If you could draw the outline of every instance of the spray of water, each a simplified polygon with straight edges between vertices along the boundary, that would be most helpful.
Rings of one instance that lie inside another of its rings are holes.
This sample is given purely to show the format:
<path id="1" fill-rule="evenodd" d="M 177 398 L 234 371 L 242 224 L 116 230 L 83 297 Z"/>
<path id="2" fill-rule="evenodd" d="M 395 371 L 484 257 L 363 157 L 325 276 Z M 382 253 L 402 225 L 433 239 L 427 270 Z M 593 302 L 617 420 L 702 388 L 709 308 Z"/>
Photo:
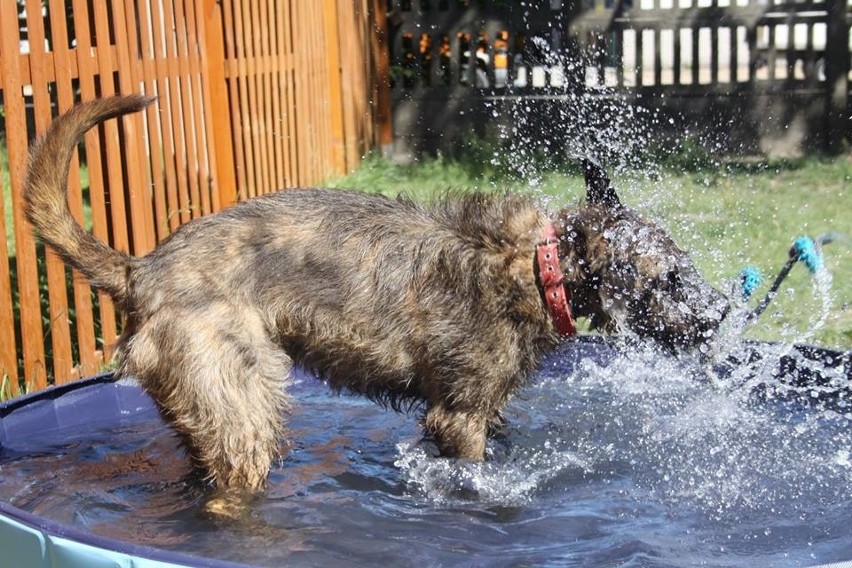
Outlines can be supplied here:
<path id="1" fill-rule="evenodd" d="M 662 357 L 654 348 L 630 346 L 606 362 L 584 361 L 570 373 L 544 369 L 539 379 L 508 412 L 513 426 L 484 463 L 463 463 L 431 457 L 420 445 L 399 445 L 397 463 L 412 490 L 426 499 L 444 505 L 474 500 L 490 504 L 516 505 L 584 492 L 586 487 L 627 482 L 624 503 L 655 503 L 670 507 L 673 516 L 696 513 L 712 521 L 729 525 L 764 521 L 775 516 L 803 519 L 852 500 L 852 412 L 825 408 L 819 410 L 757 398 L 753 381 L 726 383 L 722 390 L 707 382 L 699 361 Z M 755 376 L 770 381 L 763 361 L 747 369 Z"/>
<path id="2" fill-rule="evenodd" d="M 824 268 L 813 277 L 813 293 L 820 305 L 806 330 L 790 330 L 790 342 L 760 345 L 760 357 L 748 359 L 756 345 L 743 343 L 743 334 L 749 326 L 747 305 L 736 305 L 709 352 L 699 359 L 666 357 L 654 348 L 633 343 L 605 364 L 590 361 L 566 374 L 543 369 L 538 379 L 508 411 L 515 428 L 495 443 L 485 463 L 462 463 L 434 458 L 418 444 L 400 444 L 396 463 L 413 491 L 439 504 L 471 500 L 508 505 L 548 498 L 552 491 L 569 492 L 590 480 L 630 480 L 626 500 L 660 503 L 681 511 L 685 509 L 724 523 L 786 515 L 802 519 L 852 499 L 852 412 L 845 412 L 842 404 L 829 408 L 787 404 L 786 394 L 815 396 L 811 391 L 832 387 L 796 386 L 779 381 L 774 372 L 780 358 L 794 356 L 793 342 L 808 342 L 825 323 L 831 312 L 831 276 Z M 659 117 L 600 88 L 583 91 L 567 86 L 551 100 L 492 100 L 493 118 L 508 117 L 498 128 L 508 150 L 494 154 L 492 165 L 511 168 L 535 190 L 542 180 L 541 162 L 535 155 L 593 158 L 627 178 L 639 171 L 656 178 L 662 174 L 646 151 L 655 144 L 651 133 Z M 546 68 L 565 67 L 569 76 L 584 76 L 548 48 L 546 40 L 538 40 Z M 739 362 L 719 378 L 712 367 L 733 358 Z M 837 382 L 846 380 L 840 371 L 809 361 L 825 377 L 838 372 Z"/>

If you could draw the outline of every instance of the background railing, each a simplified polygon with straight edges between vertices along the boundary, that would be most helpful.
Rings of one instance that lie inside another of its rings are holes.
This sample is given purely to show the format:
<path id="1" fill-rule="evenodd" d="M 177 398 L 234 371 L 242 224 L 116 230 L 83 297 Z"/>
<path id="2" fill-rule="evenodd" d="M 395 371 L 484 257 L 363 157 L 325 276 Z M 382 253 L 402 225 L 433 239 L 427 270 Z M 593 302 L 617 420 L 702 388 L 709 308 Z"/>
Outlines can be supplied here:
<path id="1" fill-rule="evenodd" d="M 241 199 L 286 187 L 311 184 L 354 169 L 368 148 L 390 142 L 388 99 L 377 77 L 388 69 L 377 21 L 383 21 L 384 5 L 380 0 L 289 0 L 110 0 L 3 0 L 0 4 L 0 83 L 2 93 L 3 199 L 0 203 L 0 372 L 5 396 L 46 385 L 50 376 L 61 382 L 102 369 L 122 326 L 108 297 L 94 294 L 86 282 L 33 239 L 20 207 L 28 144 L 56 116 L 79 101 L 119 93 L 143 92 L 159 96 L 158 102 L 143 113 L 109 123 L 89 133 L 71 169 L 69 182 L 71 210 L 100 238 L 121 250 L 143 255 L 183 223 Z"/>
<path id="2" fill-rule="evenodd" d="M 545 0 L 534 2 L 459 0 L 388 0 L 395 127 L 399 143 L 414 150 L 436 149 L 480 126 L 494 121 L 482 100 L 585 98 L 619 98 L 652 109 L 671 130 L 701 132 L 728 151 L 800 154 L 814 149 L 838 151 L 850 133 L 849 97 L 852 2 L 846 0 Z"/>

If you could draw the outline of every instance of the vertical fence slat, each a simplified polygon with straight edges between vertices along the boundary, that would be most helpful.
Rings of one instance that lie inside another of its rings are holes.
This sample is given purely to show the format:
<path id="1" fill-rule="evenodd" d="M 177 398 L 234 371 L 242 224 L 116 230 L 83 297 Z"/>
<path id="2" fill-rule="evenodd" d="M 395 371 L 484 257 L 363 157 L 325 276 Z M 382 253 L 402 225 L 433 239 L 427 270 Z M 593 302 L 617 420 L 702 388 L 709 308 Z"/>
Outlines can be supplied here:
<path id="1" fill-rule="evenodd" d="M 200 182 L 198 178 L 199 164 L 197 147 L 193 129 L 193 95 L 189 60 L 191 56 L 186 36 L 185 9 L 186 0 L 175 0 L 172 4 L 172 10 L 169 14 L 170 22 L 174 37 L 175 57 L 177 61 L 177 77 L 178 91 L 172 93 L 172 97 L 179 100 L 180 116 L 178 123 L 181 142 L 178 146 L 178 153 L 176 157 L 180 169 L 184 171 L 188 184 L 188 194 L 184 196 L 186 202 L 181 206 L 187 209 L 187 219 L 201 216 Z"/>
<path id="2" fill-rule="evenodd" d="M 370 100 L 376 101 L 376 121 L 379 125 L 378 138 L 377 142 L 383 152 L 388 151 L 393 143 L 393 133 L 391 109 L 390 78 L 390 52 L 389 39 L 387 35 L 387 10 L 385 0 L 371 0 L 372 4 L 371 9 L 373 28 L 369 38 L 374 77 L 372 91 Z"/>
<path id="3" fill-rule="evenodd" d="M 295 116 L 295 129 L 294 133 L 300 143 L 296 145 L 298 172 L 297 185 L 304 185 L 311 175 L 308 169 L 306 156 L 310 150 L 310 139 L 307 135 L 305 123 L 308 119 L 309 109 L 302 86 L 304 78 L 303 71 L 305 67 L 303 55 L 304 51 L 301 42 L 301 33 L 304 29 L 305 23 L 301 15 L 299 3 L 291 3 L 290 8 L 290 31 L 291 37 L 294 69 L 293 76 L 293 88 L 294 108 L 299 109 Z M 298 27 L 292 23 L 298 21 L 302 24 Z"/>
<path id="4" fill-rule="evenodd" d="M 18 394 L 17 349 L 17 341 L 15 335 L 15 327 L 12 283 L 8 255 L 8 248 L 5 203 L 5 199 L 0 199 L 0 381 L 7 381 L 2 386 L 2 396 Z M 2 160 L 0 160 L 0 179 L 9 173 Z M 4 33 L 0 27 L 0 33 Z"/>
<path id="5" fill-rule="evenodd" d="M 197 2 L 191 1 L 184 4 L 185 11 L 184 15 L 186 43 L 188 47 L 189 69 L 190 74 L 188 81 L 192 86 L 192 107 L 193 145 L 194 152 L 197 156 L 197 174 L 200 196 L 200 214 L 205 215 L 213 212 L 212 193 L 213 189 L 210 183 L 211 170 L 210 163 L 210 147 L 207 143 L 203 108 L 206 100 L 203 91 L 206 83 L 201 78 L 201 69 L 202 61 L 200 49 L 204 46 L 200 41 L 198 27 Z"/>
<path id="6" fill-rule="evenodd" d="M 269 34 L 268 45 L 269 71 L 268 80 L 271 109 L 270 107 L 272 151 L 275 175 L 273 184 L 276 190 L 286 187 L 286 177 L 284 151 L 286 141 L 282 107 L 282 97 L 280 77 L 282 70 L 282 54 L 280 49 L 279 26 L 275 23 L 279 18 L 275 0 L 267 0 L 265 6 L 267 15 L 266 26 Z"/>
<path id="7" fill-rule="evenodd" d="M 96 344 L 91 289 L 82 274 L 75 270 L 72 273 L 76 334 L 79 356 L 79 374 L 83 376 L 96 372 L 102 363 L 102 355 Z M 71 108 L 75 102 L 72 68 L 74 60 L 68 48 L 69 41 L 64 2 L 60 0 L 50 0 L 49 7 L 53 33 L 54 70 L 56 81 L 58 111 L 63 112 Z M 80 221 L 84 220 L 82 192 L 78 157 L 75 152 L 69 169 L 68 188 L 68 203 L 73 215 Z M 67 377 L 56 375 L 56 382 L 61 382 Z"/>
<path id="8" fill-rule="evenodd" d="M 291 187 L 299 184 L 300 176 L 300 171 L 298 151 L 299 144 L 295 143 L 298 138 L 295 94 L 294 71 L 295 62 L 291 23 L 292 17 L 290 6 L 286 5 L 279 9 L 280 17 L 279 24 L 283 58 L 282 88 L 285 93 L 285 102 L 289 110 L 286 112 L 287 134 L 287 153 L 289 166 L 288 173 L 287 186 Z"/>
<path id="9" fill-rule="evenodd" d="M 218 0 L 204 0 L 203 12 L 199 24 L 199 36 L 202 47 L 202 57 L 204 61 L 204 82 L 205 104 L 204 121 L 208 136 L 212 141 L 215 176 L 212 176 L 213 206 L 215 211 L 236 202 L 236 178 L 231 123 L 214 114 L 215 110 L 223 111 L 229 108 L 227 87 L 230 81 L 226 78 L 226 54 L 223 29 L 224 13 L 223 3 Z M 214 124 L 214 116 L 218 124 Z"/>
<path id="10" fill-rule="evenodd" d="M 75 30 L 77 42 L 77 62 L 80 94 L 83 100 L 90 100 L 97 97 L 95 79 L 98 73 L 95 51 L 91 43 L 92 31 L 89 25 L 89 9 L 87 0 L 74 0 L 73 7 L 75 18 Z M 93 129 L 84 136 L 86 152 L 89 183 L 89 196 L 92 221 L 92 230 L 94 235 L 105 242 L 109 242 L 108 225 L 106 219 L 106 206 L 102 189 L 103 169 L 103 156 L 101 151 L 99 133 Z M 108 295 L 99 291 L 98 295 L 101 327 L 103 357 L 109 360 L 111 344 L 117 336 L 117 325 L 114 305 Z"/>
<path id="11" fill-rule="evenodd" d="M 240 119 L 240 95 L 241 89 L 239 73 L 238 48 L 236 43 L 235 0 L 225 0 L 222 4 L 223 24 L 224 29 L 223 40 L 226 59 L 228 67 L 227 76 L 231 129 L 230 136 L 233 143 L 236 179 L 237 184 L 234 190 L 234 198 L 244 197 L 248 183 L 246 175 L 245 153 L 242 138 L 242 131 Z"/>
<path id="12" fill-rule="evenodd" d="M 126 146 L 124 180 L 122 189 L 126 195 L 126 206 L 129 210 L 125 214 L 130 221 L 130 234 L 132 238 L 132 252 L 137 255 L 144 255 L 152 249 L 155 243 L 154 235 L 153 214 L 149 197 L 149 171 L 147 165 L 149 161 L 146 151 L 146 145 L 141 142 Z M 133 2 L 125 0 L 113 3 L 112 21 L 117 50 L 118 85 L 121 94 L 137 93 L 142 83 L 142 72 L 139 60 L 135 35 L 128 32 L 126 17 L 130 16 L 135 23 Z M 143 141 L 141 123 L 142 115 L 137 113 L 123 118 L 123 133 L 125 140 Z M 125 15 L 125 7 L 128 7 L 129 14 Z"/>
<path id="13" fill-rule="evenodd" d="M 158 105 L 151 105 L 146 109 L 147 133 L 152 150 L 149 154 L 151 162 L 150 166 L 153 207 L 152 218 L 154 234 L 157 243 L 170 234 L 168 206 L 167 202 L 168 178 L 162 150 L 163 146 L 161 121 Z M 138 28 L 128 23 L 131 45 L 139 44 L 141 63 L 141 80 L 145 93 L 152 95 L 161 95 L 155 64 L 158 60 L 154 46 L 152 31 L 152 6 L 148 3 L 137 6 Z M 127 18 L 133 17 L 132 11 L 127 9 Z"/>
<path id="14" fill-rule="evenodd" d="M 340 38 L 337 20 L 338 14 L 335 0 L 325 0 L 322 18 L 325 25 L 325 55 L 327 64 L 328 84 L 328 106 L 330 156 L 328 163 L 332 171 L 341 171 L 345 169 L 344 142 L 345 144 L 343 118 L 340 49 Z"/>
<path id="15" fill-rule="evenodd" d="M 186 166 L 185 125 L 181 99 L 182 85 L 176 34 L 176 24 L 174 14 L 176 0 L 163 0 L 162 5 L 163 55 L 166 61 L 165 77 L 168 91 L 166 114 L 168 127 L 167 158 L 173 165 L 177 182 L 174 190 L 173 214 L 181 225 L 192 218 L 190 199 L 190 176 Z"/>
<path id="16" fill-rule="evenodd" d="M 52 347 L 52 370 L 54 376 L 66 377 L 70 375 L 72 366 L 70 328 L 70 319 L 64 263 L 52 250 L 46 256 L 46 263 L 48 295 L 48 314 L 47 331 Z M 30 76 L 33 96 L 33 109 L 36 131 L 40 133 L 44 132 L 50 123 L 52 103 L 50 93 L 50 78 L 53 72 L 47 68 L 52 62 L 52 56 L 46 50 L 48 40 L 46 36 L 42 14 L 42 4 L 40 0 L 28 0 L 26 4 L 28 37 L 29 41 Z"/>
<path id="17" fill-rule="evenodd" d="M 274 116 L 272 110 L 272 52 L 270 48 L 271 44 L 269 30 L 269 19 L 268 4 L 262 0 L 256 3 L 258 16 L 255 35 L 258 39 L 260 48 L 258 55 L 261 59 L 261 73 L 259 78 L 261 105 L 263 132 L 263 154 L 266 166 L 266 173 L 264 187 L 265 192 L 275 191 L 279 188 L 277 181 L 277 170 L 274 152 L 275 148 L 275 133 Z"/>
<path id="18" fill-rule="evenodd" d="M 162 97 L 158 104 L 158 116 L 162 145 L 159 150 L 164 156 L 164 173 L 166 180 L 166 190 L 165 201 L 169 228 L 173 230 L 189 218 L 187 210 L 182 207 L 183 196 L 186 192 L 186 182 L 184 169 L 178 165 L 177 154 L 176 132 L 178 129 L 176 123 L 179 119 L 179 114 L 175 112 L 177 105 L 177 97 L 172 95 L 179 86 L 176 78 L 177 70 L 171 47 L 171 37 L 166 18 L 167 11 L 171 10 L 171 0 L 167 0 L 157 6 L 153 6 L 151 12 L 152 37 L 158 93 Z"/>
<path id="19" fill-rule="evenodd" d="M 257 151 L 261 169 L 261 193 L 268 193 L 273 187 L 273 166 L 270 160 L 272 147 L 270 118 L 268 111 L 269 100 L 267 95 L 266 86 L 269 67 L 269 62 L 266 56 L 266 44 L 267 34 L 263 0 L 256 0 L 252 3 L 251 16 L 251 32 L 253 56 L 256 67 L 254 89 L 257 102 L 256 112 L 258 123 L 257 133 L 258 141 Z"/>
<path id="20" fill-rule="evenodd" d="M 239 92 L 238 96 L 239 106 L 238 116 L 240 117 L 239 131 L 242 135 L 243 166 L 245 173 L 245 186 L 240 188 L 242 198 L 257 196 L 256 168 L 253 160 L 254 154 L 253 150 L 254 146 L 252 127 L 252 112 L 250 107 L 249 84 L 249 78 L 251 71 L 249 67 L 246 36 L 247 32 L 244 22 L 245 8 L 244 3 L 252 0 L 234 0 L 233 20 L 235 45 L 239 86 Z"/>
<path id="21" fill-rule="evenodd" d="M 40 311 L 39 292 L 35 242 L 23 214 L 22 193 L 23 173 L 27 159 L 27 132 L 26 113 L 22 91 L 23 87 L 17 15 L 17 5 L 12 2 L 0 2 L 0 54 L 0 70 L 4 77 L 4 109 L 6 113 L 6 145 L 10 174 L 16 256 L 17 283 L 20 311 L 27 316 L 21 318 L 21 347 L 23 362 L 23 379 L 26 385 L 41 389 L 46 385 L 47 379 L 44 357 L 43 335 Z M 17 383 L 12 388 L 17 389 Z"/>

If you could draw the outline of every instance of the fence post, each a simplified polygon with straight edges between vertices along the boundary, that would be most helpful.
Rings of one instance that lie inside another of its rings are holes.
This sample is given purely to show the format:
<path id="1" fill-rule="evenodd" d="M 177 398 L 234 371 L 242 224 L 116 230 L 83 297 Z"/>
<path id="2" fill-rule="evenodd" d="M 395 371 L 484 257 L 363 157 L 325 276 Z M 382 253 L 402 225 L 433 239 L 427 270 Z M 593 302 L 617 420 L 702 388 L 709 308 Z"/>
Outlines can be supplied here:
<path id="1" fill-rule="evenodd" d="M 218 189 L 220 206 L 224 208 L 236 202 L 238 197 L 234 159 L 231 125 L 231 109 L 228 96 L 225 69 L 226 60 L 224 43 L 222 6 L 220 0 L 203 0 L 203 21 L 199 23 L 203 28 L 203 36 L 206 41 L 204 56 L 204 85 L 209 93 L 210 108 L 204 110 L 213 117 L 214 128 L 212 134 L 215 146 L 214 150 L 211 154 L 215 160 L 215 185 Z"/>
<path id="2" fill-rule="evenodd" d="M 371 41 L 372 59 L 374 63 L 375 75 L 373 79 L 376 92 L 375 100 L 376 108 L 376 119 L 378 123 L 378 142 L 383 155 L 389 155 L 393 150 L 393 136 L 390 85 L 390 56 L 386 2 L 382 0 L 372 0 L 373 27 Z"/>
<path id="3" fill-rule="evenodd" d="M 826 0 L 827 20 L 827 29 L 825 59 L 826 89 L 824 133 L 824 150 L 831 154 L 839 154 L 843 149 L 843 141 L 848 132 L 849 121 L 846 117 L 848 105 L 848 96 L 849 86 L 848 75 L 850 67 L 849 40 L 849 27 L 847 23 L 847 0 Z"/>
<path id="4" fill-rule="evenodd" d="M 12 189 L 13 219 L 16 248 L 17 281 L 21 314 L 21 338 L 24 373 L 25 384 L 40 390 L 48 384 L 45 363 L 44 336 L 40 314 L 41 310 L 39 296 L 37 262 L 35 242 L 23 213 L 22 189 L 23 175 L 28 155 L 26 113 L 22 92 L 23 86 L 29 78 L 23 76 L 19 41 L 17 4 L 13 2 L 0 2 L 0 72 L 3 78 L 4 100 L 6 115 L 5 123 L 7 136 L 6 140 L 10 181 Z M 18 394 L 18 382 L 12 383 L 12 394 Z M 14 377 L 14 371 L 6 370 L 10 377 Z"/>
<path id="5" fill-rule="evenodd" d="M 325 24 L 326 48 L 329 78 L 329 109 L 332 133 L 331 134 L 332 151 L 331 160 L 332 168 L 335 173 L 343 172 L 346 168 L 345 155 L 345 135 L 343 115 L 340 45 L 340 32 L 338 28 L 338 17 L 336 0 L 325 0 L 323 19 Z M 351 26 L 351 21 L 346 23 Z"/>

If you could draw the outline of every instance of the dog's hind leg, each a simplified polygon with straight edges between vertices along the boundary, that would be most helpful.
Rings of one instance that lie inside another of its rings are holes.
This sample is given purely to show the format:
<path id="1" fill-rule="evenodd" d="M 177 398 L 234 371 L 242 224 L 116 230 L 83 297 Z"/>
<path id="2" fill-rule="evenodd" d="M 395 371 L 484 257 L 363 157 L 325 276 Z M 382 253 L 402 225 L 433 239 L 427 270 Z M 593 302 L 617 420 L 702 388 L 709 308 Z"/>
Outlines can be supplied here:
<path id="1" fill-rule="evenodd" d="M 434 440 L 442 456 L 449 457 L 463 458 L 480 461 L 485 458 L 486 437 L 488 426 L 488 418 L 476 412 L 470 412 L 457 409 L 447 410 L 443 404 L 431 405 L 427 412 L 424 425 L 426 431 Z"/>
<path id="2" fill-rule="evenodd" d="M 174 310 L 158 312 L 140 327 L 125 348 L 125 372 L 137 376 L 161 407 L 165 417 L 186 437 L 193 456 L 219 489 L 256 491 L 263 488 L 274 459 L 279 455 L 284 432 L 283 419 L 290 403 L 285 390 L 292 362 L 271 340 L 260 317 L 250 312 L 241 312 L 224 305 L 206 306 L 203 312 Z"/>

